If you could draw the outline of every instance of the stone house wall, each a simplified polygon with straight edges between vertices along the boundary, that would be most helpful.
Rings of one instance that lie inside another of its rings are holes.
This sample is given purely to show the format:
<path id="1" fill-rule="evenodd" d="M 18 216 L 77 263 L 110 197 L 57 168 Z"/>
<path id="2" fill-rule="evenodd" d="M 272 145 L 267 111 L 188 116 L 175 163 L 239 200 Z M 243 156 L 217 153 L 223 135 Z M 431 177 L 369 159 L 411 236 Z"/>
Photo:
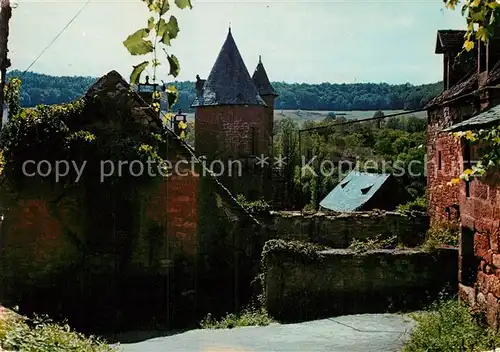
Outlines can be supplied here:
<path id="1" fill-rule="evenodd" d="M 464 165 L 464 156 L 465 144 L 449 134 L 439 131 L 494 104 L 498 104 L 499 92 L 484 90 L 472 104 L 462 99 L 446 106 L 437 107 L 429 111 L 427 159 L 429 215 L 432 223 L 460 218 L 461 227 L 459 239 L 459 256 L 458 267 L 459 293 L 462 298 L 484 313 L 490 326 L 496 329 L 499 327 L 500 315 L 499 305 L 500 293 L 497 289 L 500 275 L 500 261 L 498 245 L 500 228 L 500 185 L 497 171 L 491 170 L 484 177 L 452 186 L 445 185 L 453 178 L 458 177 L 468 165 Z M 441 152 L 442 170 L 437 167 L 439 163 L 439 151 Z"/>

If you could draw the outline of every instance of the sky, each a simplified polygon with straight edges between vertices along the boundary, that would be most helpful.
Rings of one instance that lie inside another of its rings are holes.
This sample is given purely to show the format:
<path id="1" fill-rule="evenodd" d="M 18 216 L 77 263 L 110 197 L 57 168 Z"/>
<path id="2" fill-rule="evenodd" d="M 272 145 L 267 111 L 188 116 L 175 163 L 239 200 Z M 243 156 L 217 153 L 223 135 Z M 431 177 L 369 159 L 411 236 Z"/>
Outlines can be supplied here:
<path id="1" fill-rule="evenodd" d="M 434 53 L 437 29 L 464 29 L 465 21 L 459 10 L 453 11 L 444 8 L 442 0 L 405 0 L 393 1 L 371 0 L 314 0 L 306 1 L 246 0 L 192 0 L 193 8 L 172 11 L 179 21 L 180 33 L 167 50 L 178 57 L 182 69 L 176 80 L 195 80 L 196 74 L 206 79 L 227 35 L 229 25 L 250 74 L 254 71 L 260 54 L 271 81 L 282 81 L 290 83 L 342 83 L 367 82 L 397 84 L 409 82 L 413 84 L 431 83 L 442 79 L 442 56 Z M 92 0 L 81 13 L 29 71 L 61 76 L 81 75 L 99 77 L 114 69 L 128 79 L 133 65 L 145 60 L 140 56 L 131 56 L 122 44 L 128 35 L 146 25 L 149 14 L 145 3 L 139 0 Z M 85 4 L 86 0 L 17 0 L 18 6 L 14 9 L 11 21 L 9 44 L 12 69 L 25 70 Z M 163 63 L 158 72 L 158 78 L 167 81 L 175 80 L 168 74 L 168 65 L 164 53 L 160 53 Z"/>

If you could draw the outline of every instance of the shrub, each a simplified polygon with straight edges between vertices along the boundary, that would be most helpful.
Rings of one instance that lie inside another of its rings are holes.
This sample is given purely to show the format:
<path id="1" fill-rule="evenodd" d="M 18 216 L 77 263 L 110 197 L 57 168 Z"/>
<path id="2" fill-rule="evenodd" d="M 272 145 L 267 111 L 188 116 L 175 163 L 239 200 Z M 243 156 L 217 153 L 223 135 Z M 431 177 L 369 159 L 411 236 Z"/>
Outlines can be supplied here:
<path id="1" fill-rule="evenodd" d="M 309 203 L 305 205 L 303 209 L 303 212 L 310 213 L 314 212 L 315 214 L 316 210 L 315 207 L 311 204 Z"/>
<path id="2" fill-rule="evenodd" d="M 225 317 L 218 321 L 209 314 L 202 320 L 200 324 L 201 328 L 206 329 L 228 329 L 237 327 L 252 326 L 267 326 L 275 321 L 268 315 L 266 308 L 252 306 L 237 314 L 232 313 L 225 316 Z"/>
<path id="3" fill-rule="evenodd" d="M 451 299 L 453 300 L 443 301 L 433 306 L 429 311 L 413 314 L 412 315 L 417 324 L 415 329 L 412 332 L 410 338 L 403 351 L 406 352 L 424 352 L 431 351 L 435 352 L 464 351 L 484 351 L 491 347 L 492 341 L 497 347 L 500 342 L 499 337 L 486 327 L 479 323 L 465 303 L 461 302 L 457 299 Z"/>
<path id="4" fill-rule="evenodd" d="M 423 249 L 427 251 L 431 251 L 444 245 L 453 246 L 458 246 L 459 226 L 458 221 L 441 221 L 433 224 L 427 232 L 425 241 L 423 245 Z"/>
<path id="5" fill-rule="evenodd" d="M 64 351 L 85 352 L 89 351 L 98 352 L 108 352 L 117 351 L 119 350 L 94 337 L 87 337 L 82 334 L 71 330 L 68 325 L 60 325 L 46 318 L 38 317 L 32 320 L 23 318 L 4 319 L 0 321 L 0 334 L 1 348 L 11 351 L 30 351 L 51 352 Z"/>
<path id="6" fill-rule="evenodd" d="M 408 213 L 410 213 L 414 211 L 421 212 L 426 212 L 427 210 L 427 200 L 425 196 L 421 196 L 412 201 L 409 202 L 398 206 L 397 209 L 398 212 L 403 214 Z"/>

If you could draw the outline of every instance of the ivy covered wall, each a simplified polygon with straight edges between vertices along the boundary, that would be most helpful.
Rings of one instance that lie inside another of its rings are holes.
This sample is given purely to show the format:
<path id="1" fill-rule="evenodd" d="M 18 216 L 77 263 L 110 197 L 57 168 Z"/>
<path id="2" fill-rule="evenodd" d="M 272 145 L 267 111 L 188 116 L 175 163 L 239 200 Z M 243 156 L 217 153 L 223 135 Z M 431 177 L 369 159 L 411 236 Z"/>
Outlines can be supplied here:
<path id="1" fill-rule="evenodd" d="M 257 268 L 260 249 L 252 245 L 253 235 L 261 231 L 257 222 L 242 209 L 228 191 L 212 176 L 199 176 L 200 172 L 190 172 L 186 176 L 154 177 L 148 175 L 114 174 L 102 179 L 100 161 L 109 160 L 113 162 L 140 160 L 145 166 L 148 160 L 187 160 L 194 156 L 193 151 L 163 127 L 162 121 L 145 106 L 119 74 L 111 72 L 96 83 L 81 100 L 65 105 L 23 110 L 3 128 L 0 138 L 3 161 L 1 177 L 1 200 L 6 211 L 2 228 L 0 274 L 3 283 L 0 294 L 3 304 L 19 305 L 24 312 L 48 313 L 55 318 L 68 318 L 76 328 L 91 332 L 145 328 L 188 326 L 209 312 L 227 312 L 244 303 Z M 78 164 L 87 163 L 79 181 L 75 182 L 78 175 L 74 170 L 56 181 L 53 177 L 27 177 L 21 173 L 24 160 L 74 161 Z"/>

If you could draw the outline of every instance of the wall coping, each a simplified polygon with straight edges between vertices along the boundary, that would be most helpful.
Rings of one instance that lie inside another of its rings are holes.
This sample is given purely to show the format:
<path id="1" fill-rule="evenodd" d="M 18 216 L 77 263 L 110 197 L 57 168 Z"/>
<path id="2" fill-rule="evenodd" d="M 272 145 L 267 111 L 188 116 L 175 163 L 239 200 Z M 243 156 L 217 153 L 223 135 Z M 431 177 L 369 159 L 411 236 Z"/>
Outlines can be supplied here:
<path id="1" fill-rule="evenodd" d="M 363 252 L 356 251 L 351 249 L 330 249 L 317 252 L 322 255 L 341 255 L 350 256 L 354 255 L 358 256 L 371 255 L 381 254 L 394 255 L 403 255 L 426 254 L 432 254 L 432 252 L 425 251 L 422 249 L 412 248 L 414 249 L 387 249 L 371 250 Z M 458 247 L 450 247 L 443 247 L 436 249 L 436 252 L 449 251 L 456 251 L 458 255 Z"/>
<path id="2" fill-rule="evenodd" d="M 337 212 L 325 212 L 319 211 L 315 213 L 311 213 L 298 211 L 270 211 L 270 216 L 285 217 L 294 217 L 313 218 L 317 217 L 322 218 L 336 219 L 343 218 L 369 218 L 390 216 L 403 217 L 401 218 L 417 217 L 424 218 L 428 217 L 428 214 L 421 212 L 412 212 L 411 215 L 397 212 L 393 211 L 371 211 L 349 212 L 335 213 Z"/>

